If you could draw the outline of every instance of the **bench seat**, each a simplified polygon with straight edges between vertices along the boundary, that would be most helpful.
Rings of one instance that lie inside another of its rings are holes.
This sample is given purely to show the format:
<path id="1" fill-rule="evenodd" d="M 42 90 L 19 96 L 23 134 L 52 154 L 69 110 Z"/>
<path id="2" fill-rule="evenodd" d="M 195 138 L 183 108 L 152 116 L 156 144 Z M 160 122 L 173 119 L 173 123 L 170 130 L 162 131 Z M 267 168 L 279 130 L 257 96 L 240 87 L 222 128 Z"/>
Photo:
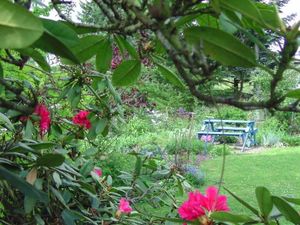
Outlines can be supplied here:
<path id="1" fill-rule="evenodd" d="M 247 128 L 241 127 L 217 127 L 216 130 L 224 130 L 239 131 L 247 131 L 250 129 L 246 127 Z"/>
<path id="2" fill-rule="evenodd" d="M 241 136 L 245 134 L 244 132 L 224 132 L 220 131 L 216 132 L 210 131 L 212 132 L 203 131 L 202 132 L 198 132 L 198 136 L 207 135 L 215 135 L 230 136 Z"/>

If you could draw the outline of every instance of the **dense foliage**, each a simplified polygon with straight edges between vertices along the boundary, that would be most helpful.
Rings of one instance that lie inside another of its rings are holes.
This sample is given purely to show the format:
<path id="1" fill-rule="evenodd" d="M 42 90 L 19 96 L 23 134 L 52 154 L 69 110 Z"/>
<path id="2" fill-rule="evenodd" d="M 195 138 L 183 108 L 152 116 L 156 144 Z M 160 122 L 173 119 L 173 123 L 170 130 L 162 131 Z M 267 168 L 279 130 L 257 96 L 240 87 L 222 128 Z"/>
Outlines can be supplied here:
<path id="1" fill-rule="evenodd" d="M 82 4 L 83 9 L 100 15 L 94 20 L 84 16 L 79 24 L 74 22 L 68 17 L 73 6 L 70 2 L 53 0 L 51 6 L 44 6 L 38 1 L 17 1 L 1 0 L 0 5 L 0 120 L 1 124 L 0 159 L 0 222 L 4 224 L 66 224 L 211 224 L 218 223 L 251 224 L 259 223 L 276 224 L 281 216 L 292 223 L 299 224 L 300 216 L 292 204 L 299 204 L 299 199 L 278 196 L 274 196 L 264 187 L 256 187 L 257 208 L 253 207 L 229 190 L 224 190 L 252 212 L 252 216 L 235 214 L 229 211 L 225 196 L 218 194 L 223 180 L 218 183 L 219 187 L 209 187 L 204 195 L 197 191 L 190 193 L 188 199 L 181 206 L 178 197 L 191 188 L 182 173 L 198 174 L 193 167 L 181 164 L 178 155 L 185 156 L 202 148 L 203 142 L 191 142 L 192 122 L 193 115 L 181 110 L 177 113 L 188 121 L 188 135 L 175 134 L 175 143 L 166 143 L 167 156 L 159 149 L 147 148 L 141 149 L 137 140 L 146 128 L 155 133 L 155 128 L 139 123 L 124 123 L 124 119 L 131 116 L 133 108 L 151 108 L 178 104 L 191 110 L 197 99 L 207 104 L 224 103 L 244 109 L 266 108 L 271 110 L 299 112 L 299 89 L 289 90 L 296 87 L 292 77 L 292 71 L 298 71 L 293 60 L 299 44 L 299 22 L 290 27 L 286 26 L 279 16 L 276 6 L 250 0 L 172 1 L 108 1 L 94 0 L 91 9 Z M 252 84 L 247 77 L 247 88 L 242 81 L 236 87 L 235 80 L 228 90 L 222 86 L 233 81 L 221 71 L 230 71 L 236 74 L 247 75 L 252 70 Z M 122 133 L 122 126 L 127 129 L 131 144 L 114 146 L 124 151 L 111 154 L 113 139 Z M 162 102 L 153 102 L 149 96 L 152 92 L 159 95 L 162 88 L 176 90 L 173 102 L 169 103 L 168 96 L 163 96 Z M 261 40 L 270 34 L 279 42 L 280 48 L 279 52 L 272 52 Z M 219 114 L 224 118 L 236 113 L 237 118 L 245 118 L 245 113 L 228 108 Z M 124 157 L 124 164 L 130 165 L 123 171 L 110 161 L 114 158 Z M 49 13 L 54 8 L 62 20 L 56 21 L 40 17 Z M 259 51 L 263 51 L 267 64 L 258 58 Z M 254 88 L 264 90 L 264 94 L 253 93 Z M 264 79 L 254 79 L 258 72 Z M 159 209 L 163 214 L 157 215 L 154 210 Z M 137 83 L 139 87 L 128 87 Z"/>

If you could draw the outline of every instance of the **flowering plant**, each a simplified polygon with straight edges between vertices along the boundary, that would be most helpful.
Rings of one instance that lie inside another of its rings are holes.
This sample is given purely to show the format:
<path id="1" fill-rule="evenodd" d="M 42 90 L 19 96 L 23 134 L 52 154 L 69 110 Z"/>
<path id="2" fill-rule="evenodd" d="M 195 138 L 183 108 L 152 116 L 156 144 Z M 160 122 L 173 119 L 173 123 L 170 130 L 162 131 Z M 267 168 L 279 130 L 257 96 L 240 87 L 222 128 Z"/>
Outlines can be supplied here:
<path id="1" fill-rule="evenodd" d="M 212 142 L 213 141 L 213 137 L 210 135 L 202 135 L 200 140 L 204 142 Z"/>
<path id="2" fill-rule="evenodd" d="M 89 115 L 89 111 L 83 110 L 79 111 L 72 119 L 73 123 L 81 126 L 87 129 L 90 129 L 91 127 L 91 123 L 87 116 Z"/>
<path id="3" fill-rule="evenodd" d="M 208 225 L 209 224 L 211 223 L 210 219 L 210 215 L 212 212 L 223 211 L 229 211 L 229 208 L 227 204 L 227 197 L 223 195 L 219 195 L 218 193 L 218 189 L 216 187 L 212 186 L 206 189 L 206 195 L 201 194 L 199 191 L 191 192 L 189 194 L 188 200 L 183 203 L 179 208 L 178 211 L 181 218 L 188 221 L 199 221 L 203 224 L 201 221 L 206 221 Z"/>

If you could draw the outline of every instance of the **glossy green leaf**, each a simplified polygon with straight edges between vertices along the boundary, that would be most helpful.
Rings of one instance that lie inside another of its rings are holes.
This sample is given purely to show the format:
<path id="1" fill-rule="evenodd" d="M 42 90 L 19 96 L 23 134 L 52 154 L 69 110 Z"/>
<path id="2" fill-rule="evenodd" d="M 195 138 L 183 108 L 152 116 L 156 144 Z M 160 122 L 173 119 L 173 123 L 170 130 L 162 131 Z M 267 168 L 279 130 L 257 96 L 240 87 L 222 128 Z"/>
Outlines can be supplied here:
<path id="1" fill-rule="evenodd" d="M 273 4 L 273 5 L 261 3 L 256 3 L 256 5 L 264 21 L 264 24 L 268 27 L 273 29 L 274 30 L 279 29 L 283 31 L 285 31 L 285 26 L 278 13 L 278 11 L 276 7 L 277 6 Z"/>
<path id="2" fill-rule="evenodd" d="M 166 67 L 158 63 L 156 63 L 157 66 L 159 71 L 167 81 L 171 82 L 170 83 L 183 90 L 185 89 L 185 86 L 181 79 L 172 71 Z"/>
<path id="3" fill-rule="evenodd" d="M 81 63 L 85 62 L 91 58 L 99 52 L 99 50 L 100 46 L 103 41 L 103 36 L 98 36 L 94 35 L 92 36 L 86 36 L 80 39 L 78 43 L 75 45 L 71 47 L 73 53 L 74 53 Z"/>
<path id="4" fill-rule="evenodd" d="M 127 86 L 133 84 L 138 78 L 141 72 L 141 62 L 138 60 L 127 60 L 129 61 L 124 61 L 117 67 L 113 73 L 112 78 L 112 82 L 114 86 Z"/>
<path id="5" fill-rule="evenodd" d="M 291 203 L 298 205 L 300 205 L 300 199 L 287 197 L 282 197 L 283 199 Z"/>
<path id="6" fill-rule="evenodd" d="M 226 14 L 222 13 L 221 13 L 219 17 L 219 23 L 220 29 L 228 33 L 232 34 L 236 32 L 237 30 L 237 28 L 233 25 L 231 21 L 227 16 Z"/>
<path id="7" fill-rule="evenodd" d="M 111 65 L 112 57 L 113 56 L 112 45 L 108 37 L 100 43 L 99 49 L 98 47 L 98 52 L 96 56 L 96 69 L 101 73 L 106 73 L 109 69 Z"/>
<path id="8" fill-rule="evenodd" d="M 211 218 L 218 221 L 224 222 L 239 223 L 247 223 L 254 222 L 255 220 L 248 216 L 242 215 L 236 215 L 231 213 L 225 212 L 215 212 L 211 214 Z"/>
<path id="9" fill-rule="evenodd" d="M 69 101 L 72 108 L 77 108 L 78 105 L 81 99 L 81 86 L 78 84 L 77 83 L 74 87 L 70 87 L 68 93 L 67 92 L 68 97 L 68 101 Z"/>
<path id="10" fill-rule="evenodd" d="M 273 206 L 273 204 L 269 190 L 264 187 L 257 187 L 255 191 L 256 195 L 256 197 L 261 213 L 262 214 L 264 218 L 268 218 L 268 217 L 272 210 Z"/>
<path id="11" fill-rule="evenodd" d="M 137 59 L 138 61 L 139 57 L 139 56 L 137 52 L 134 47 L 133 47 L 131 43 L 124 38 L 120 36 L 117 36 L 117 37 L 119 44 L 120 45 L 125 49 L 126 49 L 129 54 L 133 59 Z"/>
<path id="12" fill-rule="evenodd" d="M 115 34 L 114 39 L 122 55 L 124 56 L 125 52 L 125 50 L 126 50 L 124 45 L 122 41 L 121 41 L 119 37 L 121 36 L 116 35 Z"/>
<path id="13" fill-rule="evenodd" d="M 213 28 L 217 28 L 219 27 L 219 23 L 218 19 L 208 14 L 204 14 L 200 16 L 197 19 L 198 24 L 201 26 L 208 26 Z"/>
<path id="14" fill-rule="evenodd" d="M 46 32 L 52 35 L 58 40 L 68 46 L 74 46 L 78 44 L 79 44 L 80 39 L 78 37 L 75 31 L 70 28 L 63 23 L 59 21 L 56 21 L 48 19 L 42 19 L 43 24 L 45 31 Z"/>
<path id="15" fill-rule="evenodd" d="M 34 216 L 36 221 L 36 225 L 45 225 L 45 222 L 44 221 L 39 214 L 35 214 Z"/>
<path id="16" fill-rule="evenodd" d="M 48 198 L 47 194 L 43 192 L 38 190 L 31 185 L 23 179 L 16 175 L 15 173 L 11 172 L 3 167 L 1 165 L 0 168 L 0 177 L 4 178 L 4 179 L 14 187 L 21 191 L 25 196 L 28 196 L 36 199 L 41 202 L 46 203 L 48 203 Z"/>
<path id="17" fill-rule="evenodd" d="M 24 201 L 24 205 L 25 213 L 27 214 L 32 212 L 36 204 L 37 200 L 37 199 L 27 195 L 26 197 L 25 195 Z"/>
<path id="18" fill-rule="evenodd" d="M 111 80 L 107 77 L 105 77 L 105 80 L 109 91 L 112 95 L 114 99 L 118 104 L 122 104 L 122 101 L 120 95 L 112 84 Z"/>
<path id="19" fill-rule="evenodd" d="M 66 25 L 58 21 L 54 21 L 45 19 L 42 19 L 45 32 L 44 33 L 41 37 L 41 38 L 36 41 L 33 46 L 41 49 L 46 52 L 52 53 L 57 55 L 68 59 L 75 63 L 79 63 L 78 59 L 72 51 L 70 47 L 74 46 L 79 43 L 79 39 L 74 31 Z"/>
<path id="20" fill-rule="evenodd" d="M 47 150 L 51 149 L 58 144 L 50 142 L 49 142 L 44 142 L 40 143 L 29 143 L 26 145 L 32 149 L 36 150 L 40 150 L 47 149 Z"/>
<path id="21" fill-rule="evenodd" d="M 51 134 L 55 134 L 53 135 L 58 136 L 62 135 L 63 132 L 60 126 L 57 124 L 52 123 L 51 125 L 51 129 L 49 130 L 51 130 Z"/>
<path id="22" fill-rule="evenodd" d="M 48 72 L 52 71 L 48 63 L 41 53 L 36 50 L 35 50 L 31 48 L 27 48 L 25 49 L 18 49 L 17 51 L 21 53 L 23 55 L 31 57 L 42 69 Z"/>
<path id="23" fill-rule="evenodd" d="M 256 216 L 260 216 L 259 211 L 252 206 L 248 203 L 236 195 L 228 189 L 225 187 L 223 187 L 225 190 L 239 202 L 244 206 L 254 213 Z"/>
<path id="24" fill-rule="evenodd" d="M 300 89 L 296 89 L 289 91 L 286 95 L 286 97 L 300 99 Z"/>
<path id="25" fill-rule="evenodd" d="M 177 184 L 179 196 L 183 196 L 184 192 L 184 187 L 183 189 L 182 183 L 178 178 L 177 180 Z"/>
<path id="26" fill-rule="evenodd" d="M 178 27 L 185 26 L 183 25 L 189 24 L 193 21 L 198 17 L 200 16 L 197 14 L 195 15 L 191 15 L 183 16 L 179 18 L 175 21 L 175 26 Z"/>
<path id="27" fill-rule="evenodd" d="M 32 148 L 26 144 L 21 142 L 17 143 L 13 148 L 12 146 L 11 151 L 14 151 L 22 153 L 25 152 L 31 152 L 35 154 L 36 154 L 36 151 Z"/>
<path id="28" fill-rule="evenodd" d="M 43 28 L 42 24 L 38 18 L 37 18 L 31 13 L 22 7 L 12 3 L 6 0 L 0 0 L 0 35 L 1 39 L 0 44 L 0 48 L 24 48 L 29 46 L 41 36 L 43 32 Z"/>
<path id="29" fill-rule="evenodd" d="M 143 162 L 142 164 L 142 158 L 140 156 L 136 155 L 136 161 L 135 165 L 134 176 L 137 177 L 139 176 L 141 172 Z"/>
<path id="30" fill-rule="evenodd" d="M 25 132 L 24 133 L 24 137 L 28 139 L 32 139 L 33 134 L 34 130 L 34 127 L 30 119 L 29 118 L 26 122 Z"/>
<path id="31" fill-rule="evenodd" d="M 263 23 L 263 20 L 259 10 L 258 9 L 255 4 L 252 0 L 242 0 L 244 1 L 236 0 L 220 0 L 220 7 L 234 12 L 238 12 L 254 21 L 261 23 Z"/>
<path id="32" fill-rule="evenodd" d="M 66 209 L 62 212 L 61 216 L 63 219 L 65 225 L 76 225 L 76 222 L 74 222 L 80 218 L 80 217 L 73 212 L 67 209 Z"/>
<path id="33" fill-rule="evenodd" d="M 1 62 L 0 64 L 0 78 L 3 78 L 4 76 L 3 68 Z"/>
<path id="34" fill-rule="evenodd" d="M 106 118 L 102 119 L 100 119 L 96 121 L 95 125 L 95 129 L 97 130 L 95 130 L 97 134 L 102 133 L 106 126 L 108 122 Z"/>
<path id="35" fill-rule="evenodd" d="M 96 195 L 97 193 L 93 185 L 92 185 L 88 183 L 83 182 L 79 182 L 80 186 L 81 184 L 81 189 L 85 192 L 91 195 Z"/>
<path id="36" fill-rule="evenodd" d="M 52 192 L 55 196 L 60 203 L 61 201 L 62 206 L 63 204 L 65 208 L 69 208 L 66 203 L 63 197 L 60 192 L 61 191 L 59 191 L 51 186 L 50 188 Z"/>
<path id="37" fill-rule="evenodd" d="M 57 188 L 58 188 L 62 185 L 62 181 L 59 174 L 60 173 L 54 172 L 52 175 L 54 181 Z"/>
<path id="38" fill-rule="evenodd" d="M 254 52 L 248 47 L 241 42 L 233 36 L 223 31 L 214 28 L 206 27 L 190 27 L 185 30 L 184 34 L 187 41 L 193 44 L 197 47 L 201 47 L 200 46 L 201 41 L 203 41 L 204 49 L 205 53 L 212 57 L 214 59 L 226 65 L 248 67 L 252 67 L 256 65 L 255 56 Z"/>
<path id="39" fill-rule="evenodd" d="M 93 169 L 94 167 L 93 161 L 92 160 L 88 160 L 90 161 L 85 162 L 81 168 L 79 172 L 85 177 L 88 176 Z"/>
<path id="40" fill-rule="evenodd" d="M 108 122 L 106 118 L 102 119 L 100 119 L 96 116 L 92 116 L 90 120 L 92 125 L 92 126 L 89 130 L 88 136 L 90 139 L 94 139 L 95 138 L 104 131 L 105 127 L 107 126 L 107 122 Z"/>
<path id="41" fill-rule="evenodd" d="M 300 216 L 298 212 L 286 201 L 283 199 L 279 197 L 273 196 L 273 202 L 276 207 L 282 214 L 287 220 L 295 224 L 300 224 Z"/>
<path id="42" fill-rule="evenodd" d="M 65 160 L 65 157 L 63 155 L 59 154 L 52 153 L 48 153 L 43 155 L 37 159 L 36 164 L 38 166 L 55 167 L 62 165 Z"/>
<path id="43" fill-rule="evenodd" d="M 7 116 L 0 112 L 0 124 L 3 123 L 4 123 L 7 128 L 11 131 L 14 131 L 14 127 L 13 125 Z"/>
<path id="44" fill-rule="evenodd" d="M 108 175 L 106 180 L 108 185 L 111 186 L 112 186 L 113 182 L 112 177 L 109 175 Z"/>

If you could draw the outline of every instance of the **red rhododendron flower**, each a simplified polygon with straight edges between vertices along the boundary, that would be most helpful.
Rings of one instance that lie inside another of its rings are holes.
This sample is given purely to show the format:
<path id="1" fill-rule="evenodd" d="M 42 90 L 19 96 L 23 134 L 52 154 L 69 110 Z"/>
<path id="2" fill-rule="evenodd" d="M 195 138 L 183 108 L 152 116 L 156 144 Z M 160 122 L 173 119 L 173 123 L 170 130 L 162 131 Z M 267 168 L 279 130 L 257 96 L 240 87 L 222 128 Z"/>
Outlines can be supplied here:
<path id="1" fill-rule="evenodd" d="M 93 172 L 98 176 L 101 177 L 102 175 L 102 170 L 99 168 L 94 168 Z"/>
<path id="2" fill-rule="evenodd" d="M 132 212 L 132 208 L 130 206 L 129 200 L 128 202 L 125 198 L 121 198 L 119 203 L 119 207 L 118 209 L 121 213 L 130 214 Z"/>
<path id="3" fill-rule="evenodd" d="M 35 109 L 34 113 L 37 114 L 40 118 L 40 135 L 43 136 L 48 130 L 50 126 L 51 121 L 50 114 L 50 113 L 47 108 L 44 104 L 38 104 L 35 108 Z"/>
<path id="4" fill-rule="evenodd" d="M 81 110 L 82 111 L 78 111 L 80 112 L 74 116 L 72 120 L 74 124 L 75 124 L 85 127 L 86 129 L 90 129 L 91 127 L 91 123 L 89 119 L 86 117 L 89 115 L 89 111 Z"/>
<path id="5" fill-rule="evenodd" d="M 179 208 L 178 211 L 181 218 L 186 220 L 188 221 L 192 221 L 197 219 L 211 212 L 218 211 L 228 211 L 229 209 L 228 205 L 227 204 L 227 197 L 223 195 L 218 195 L 218 190 L 216 187 L 212 186 L 208 187 L 206 191 L 206 195 L 201 194 L 199 191 L 191 192 L 189 194 L 188 200 L 183 203 Z"/>
<path id="6" fill-rule="evenodd" d="M 27 116 L 20 116 L 19 120 L 22 122 L 26 122 L 27 121 L 29 117 Z"/>

